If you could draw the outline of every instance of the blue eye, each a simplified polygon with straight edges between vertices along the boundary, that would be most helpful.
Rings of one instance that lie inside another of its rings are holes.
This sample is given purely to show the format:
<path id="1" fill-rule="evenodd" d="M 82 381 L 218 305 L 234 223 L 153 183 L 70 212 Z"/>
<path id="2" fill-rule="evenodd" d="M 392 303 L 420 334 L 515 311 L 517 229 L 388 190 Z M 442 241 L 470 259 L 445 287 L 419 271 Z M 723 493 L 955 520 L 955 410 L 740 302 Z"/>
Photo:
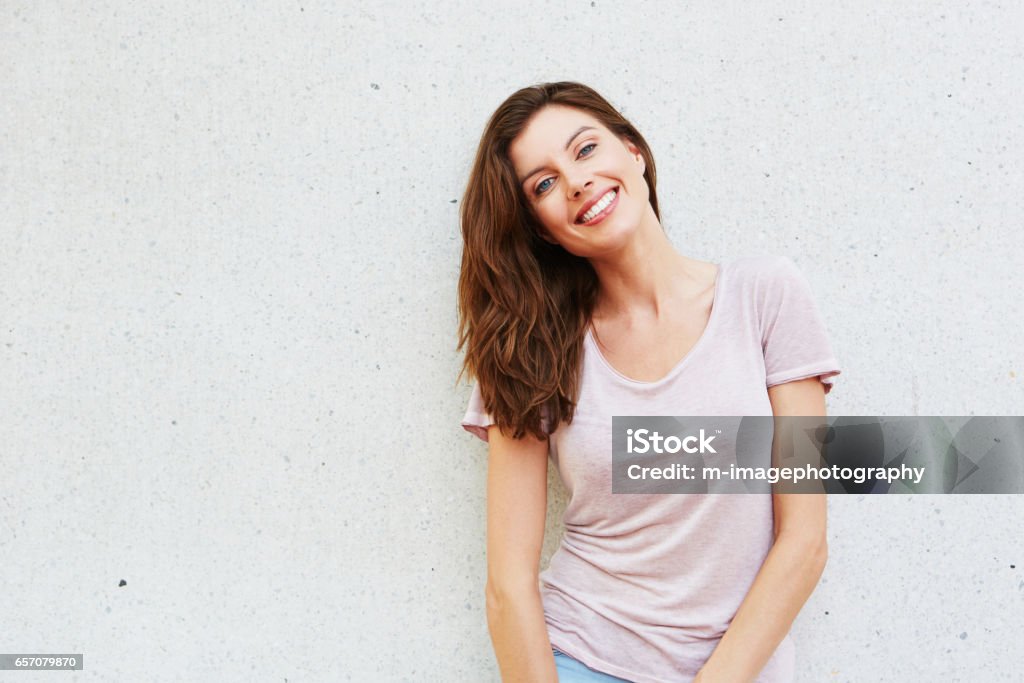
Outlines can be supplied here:
<path id="1" fill-rule="evenodd" d="M 549 188 L 545 184 L 552 178 L 545 178 L 535 189 L 535 195 L 540 195 Z M 598 145 L 595 143 L 589 143 L 580 149 L 580 155 L 583 155 L 584 151 L 591 147 L 595 147 Z M 589 153 L 586 155 L 589 156 Z"/>

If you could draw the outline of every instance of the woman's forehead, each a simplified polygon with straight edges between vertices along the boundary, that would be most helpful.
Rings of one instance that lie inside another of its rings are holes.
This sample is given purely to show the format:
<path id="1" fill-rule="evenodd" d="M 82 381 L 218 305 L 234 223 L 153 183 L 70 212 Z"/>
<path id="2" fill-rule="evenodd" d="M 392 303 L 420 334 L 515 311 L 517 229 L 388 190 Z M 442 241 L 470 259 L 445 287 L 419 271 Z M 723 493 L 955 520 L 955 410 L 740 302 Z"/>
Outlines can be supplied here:
<path id="1" fill-rule="evenodd" d="M 587 112 L 559 105 L 550 105 L 537 113 L 509 146 L 509 153 L 512 160 L 517 166 L 543 161 L 540 157 L 550 154 L 564 153 L 566 149 L 579 134 L 588 132 L 607 130 L 601 123 Z M 524 172 L 523 167 L 517 171 Z"/>
<path id="2" fill-rule="evenodd" d="M 600 121 L 585 111 L 561 105 L 549 105 L 533 116 L 518 137 L 516 141 L 528 141 L 558 143 L 564 144 L 572 134 L 582 127 L 604 128 Z"/>

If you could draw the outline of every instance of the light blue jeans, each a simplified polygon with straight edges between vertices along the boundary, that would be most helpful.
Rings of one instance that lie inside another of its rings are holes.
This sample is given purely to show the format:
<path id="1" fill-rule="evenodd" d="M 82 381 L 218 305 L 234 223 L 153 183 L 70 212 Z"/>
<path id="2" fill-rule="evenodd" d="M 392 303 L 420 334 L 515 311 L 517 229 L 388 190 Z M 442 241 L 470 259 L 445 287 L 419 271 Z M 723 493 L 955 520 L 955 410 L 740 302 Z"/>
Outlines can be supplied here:
<path id="1" fill-rule="evenodd" d="M 582 663 L 559 651 L 552 647 L 559 683 L 631 683 L 630 681 L 591 669 Z"/>

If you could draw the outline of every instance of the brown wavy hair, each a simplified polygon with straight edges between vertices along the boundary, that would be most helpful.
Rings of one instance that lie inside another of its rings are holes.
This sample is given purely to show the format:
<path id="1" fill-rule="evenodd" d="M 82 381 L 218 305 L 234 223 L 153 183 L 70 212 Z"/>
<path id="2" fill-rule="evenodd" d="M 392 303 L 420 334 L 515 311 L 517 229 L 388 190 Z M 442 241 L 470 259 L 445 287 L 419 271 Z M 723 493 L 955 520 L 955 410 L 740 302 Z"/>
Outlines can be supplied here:
<path id="1" fill-rule="evenodd" d="M 632 142 L 643 155 L 650 203 L 660 222 L 654 158 L 647 143 L 633 125 L 591 87 L 575 82 L 554 82 L 525 87 L 510 95 L 491 116 L 482 135 L 460 208 L 463 249 L 458 288 L 458 350 L 467 349 L 456 383 L 467 370 L 476 378 L 484 406 L 502 433 L 518 439 L 528 433 L 543 440 L 563 421 L 571 423 L 577 402 L 583 343 L 599 290 L 599 280 L 589 261 L 539 237 L 541 225 L 516 178 L 507 148 L 539 111 L 549 105 L 563 105 L 587 112 L 620 138 Z"/>

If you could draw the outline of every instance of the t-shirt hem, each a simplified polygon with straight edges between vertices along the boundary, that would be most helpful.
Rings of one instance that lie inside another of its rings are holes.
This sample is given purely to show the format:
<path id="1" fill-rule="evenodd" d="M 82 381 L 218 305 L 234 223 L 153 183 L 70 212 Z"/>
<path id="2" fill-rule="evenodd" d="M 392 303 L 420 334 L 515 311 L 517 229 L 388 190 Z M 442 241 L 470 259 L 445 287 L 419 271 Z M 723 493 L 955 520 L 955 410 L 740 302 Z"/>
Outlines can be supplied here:
<path id="1" fill-rule="evenodd" d="M 571 648 L 567 649 L 551 639 L 551 646 L 555 649 L 576 660 L 596 671 L 628 680 L 634 683 L 679 683 L 678 680 L 658 678 L 644 674 L 638 674 L 608 663 L 595 657 L 583 657 L 574 652 Z"/>
<path id="2" fill-rule="evenodd" d="M 766 377 L 766 386 L 768 387 L 792 381 L 818 376 L 826 386 L 826 390 L 830 389 L 835 377 L 842 373 L 834 359 L 813 363 L 783 372 L 776 372 Z"/>
<path id="3" fill-rule="evenodd" d="M 494 424 L 487 415 L 475 412 L 467 412 L 461 424 L 465 430 L 475 435 L 485 442 L 489 441 L 487 426 Z"/>

